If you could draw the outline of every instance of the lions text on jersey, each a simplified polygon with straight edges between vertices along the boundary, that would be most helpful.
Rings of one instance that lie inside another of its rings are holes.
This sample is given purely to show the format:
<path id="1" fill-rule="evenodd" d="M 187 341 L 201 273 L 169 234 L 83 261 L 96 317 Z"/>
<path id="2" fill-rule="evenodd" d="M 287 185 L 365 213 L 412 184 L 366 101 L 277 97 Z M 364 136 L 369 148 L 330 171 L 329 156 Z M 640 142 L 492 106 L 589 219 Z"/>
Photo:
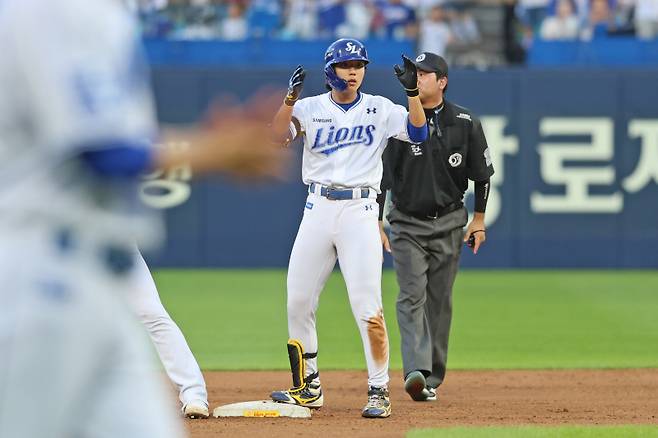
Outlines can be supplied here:
<path id="1" fill-rule="evenodd" d="M 305 184 L 317 183 L 327 186 L 346 188 L 364 187 L 379 191 L 379 185 L 382 175 L 382 166 L 381 157 L 388 138 L 393 137 L 410 142 L 407 130 L 407 111 L 403 106 L 395 104 L 385 97 L 359 93 L 357 102 L 346 110 L 333 100 L 330 93 L 301 99 L 294 105 L 291 129 L 292 139 L 303 134 L 304 142 L 302 177 Z"/>

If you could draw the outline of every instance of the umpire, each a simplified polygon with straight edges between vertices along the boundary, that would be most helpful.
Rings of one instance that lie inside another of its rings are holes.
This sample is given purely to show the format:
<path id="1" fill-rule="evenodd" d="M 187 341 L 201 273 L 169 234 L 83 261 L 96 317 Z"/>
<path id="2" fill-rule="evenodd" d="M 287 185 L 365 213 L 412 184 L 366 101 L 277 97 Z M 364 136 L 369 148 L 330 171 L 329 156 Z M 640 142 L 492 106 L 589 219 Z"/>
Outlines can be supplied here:
<path id="1" fill-rule="evenodd" d="M 378 199 L 380 206 L 380 225 L 384 247 L 391 249 L 400 290 L 397 302 L 397 316 L 400 329 L 406 392 L 416 401 L 436 400 L 436 388 L 443 382 L 446 371 L 447 353 L 452 311 L 452 288 L 458 268 L 462 244 L 467 243 L 475 254 L 485 239 L 484 219 L 491 175 L 493 170 L 488 147 L 480 122 L 471 112 L 444 99 L 448 84 L 448 66 L 443 58 L 427 51 L 416 58 L 420 98 L 426 114 L 430 135 L 422 144 L 416 145 L 391 139 L 384 153 L 384 177 L 382 183 L 382 195 Z M 475 181 L 475 215 L 464 234 L 463 228 L 469 218 L 462 199 L 468 186 L 468 179 Z M 392 208 L 387 217 L 390 224 L 390 246 L 381 222 L 386 189 L 392 190 Z"/>

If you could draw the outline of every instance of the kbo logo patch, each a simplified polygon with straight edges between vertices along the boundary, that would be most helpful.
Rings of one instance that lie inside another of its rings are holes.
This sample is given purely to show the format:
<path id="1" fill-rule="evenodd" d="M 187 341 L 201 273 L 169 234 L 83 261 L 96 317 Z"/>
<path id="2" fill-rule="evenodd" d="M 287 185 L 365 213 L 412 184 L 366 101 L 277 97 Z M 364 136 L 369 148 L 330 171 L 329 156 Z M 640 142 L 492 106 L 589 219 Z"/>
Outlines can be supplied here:
<path id="1" fill-rule="evenodd" d="M 462 155 L 459 153 L 454 153 L 448 158 L 449 164 L 453 167 L 457 167 L 461 164 L 462 160 Z"/>

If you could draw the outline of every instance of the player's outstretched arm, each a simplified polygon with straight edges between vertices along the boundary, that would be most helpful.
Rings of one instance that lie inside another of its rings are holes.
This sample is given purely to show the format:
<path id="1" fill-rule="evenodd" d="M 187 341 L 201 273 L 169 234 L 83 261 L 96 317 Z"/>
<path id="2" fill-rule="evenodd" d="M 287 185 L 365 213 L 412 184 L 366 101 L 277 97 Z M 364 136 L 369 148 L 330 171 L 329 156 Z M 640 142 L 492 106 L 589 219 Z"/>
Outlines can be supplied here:
<path id="1" fill-rule="evenodd" d="M 289 80 L 287 93 L 283 103 L 281 105 L 272 122 L 272 133 L 274 138 L 282 141 L 283 143 L 288 136 L 290 123 L 292 118 L 293 109 L 294 105 L 299 98 L 301 94 L 305 77 L 305 71 L 301 65 L 298 65 Z"/>
<path id="2" fill-rule="evenodd" d="M 417 69 L 414 63 L 406 56 L 402 54 L 403 66 L 395 65 L 394 68 L 395 73 L 398 79 L 403 86 L 408 97 L 409 121 L 412 125 L 419 128 L 425 125 L 426 121 L 424 112 L 419 96 L 417 76 Z"/>
<path id="3" fill-rule="evenodd" d="M 184 142 L 190 145 L 189 149 L 177 150 L 161 148 L 156 150 L 151 167 L 161 169 L 187 165 L 196 173 L 223 172 L 240 179 L 251 178 L 278 178 L 284 176 L 290 154 L 271 141 L 271 132 L 268 122 L 280 99 L 278 92 L 260 92 L 243 105 L 237 105 L 227 108 L 216 107 L 211 110 L 207 125 L 189 129 L 174 129 L 163 131 L 163 142 Z"/>

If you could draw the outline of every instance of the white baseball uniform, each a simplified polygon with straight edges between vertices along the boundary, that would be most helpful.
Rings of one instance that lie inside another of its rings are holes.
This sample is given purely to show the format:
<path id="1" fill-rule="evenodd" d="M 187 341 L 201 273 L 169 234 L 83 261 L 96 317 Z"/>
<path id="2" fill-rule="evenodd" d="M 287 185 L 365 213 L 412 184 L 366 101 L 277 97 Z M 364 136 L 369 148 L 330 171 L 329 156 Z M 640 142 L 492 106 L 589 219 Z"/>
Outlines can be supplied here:
<path id="1" fill-rule="evenodd" d="M 287 282 L 288 295 L 287 300 L 289 332 L 290 337 L 301 341 L 307 353 L 314 353 L 318 350 L 315 316 L 320 294 L 338 258 L 346 284 L 353 313 L 359 328 L 364 347 L 370 386 L 382 387 L 388 384 L 389 349 L 381 297 L 382 247 L 378 224 L 378 207 L 376 200 L 382 175 L 382 154 L 389 137 L 410 141 L 407 131 L 408 111 L 402 106 L 396 105 L 386 98 L 360 93 L 355 104 L 346 110 L 333 101 L 329 93 L 299 100 L 294 106 L 291 127 L 292 139 L 302 134 L 304 139 L 302 179 L 310 188 L 301 224 L 291 253 Z M 333 200 L 321 195 L 329 187 L 352 190 L 354 199 Z M 317 358 L 306 360 L 306 376 L 318 372 Z"/>
<path id="2" fill-rule="evenodd" d="M 183 406 L 194 401 L 201 401 L 208 405 L 207 391 L 204 379 L 198 364 L 191 351 L 180 329 L 170 316 L 162 304 L 155 283 L 146 263 L 138 250 L 135 255 L 136 259 L 136 265 L 133 274 L 135 278 L 136 288 L 127 295 L 131 307 L 149 334 L 166 372 L 179 391 L 179 397 Z"/>
<path id="3" fill-rule="evenodd" d="M 160 222 L 143 214 L 139 206 L 137 181 L 111 180 L 94 173 L 79 157 L 84 150 L 101 149 L 116 140 L 131 142 L 151 137 L 156 129 L 152 103 L 141 56 L 137 27 L 118 0 L 0 0 L 0 243 L 0 437 L 42 438 L 97 437 L 178 437 L 183 435 L 179 417 L 154 369 L 148 341 L 121 294 L 136 288 L 129 272 L 134 236 L 142 238 L 141 246 L 156 243 L 160 236 Z"/>

